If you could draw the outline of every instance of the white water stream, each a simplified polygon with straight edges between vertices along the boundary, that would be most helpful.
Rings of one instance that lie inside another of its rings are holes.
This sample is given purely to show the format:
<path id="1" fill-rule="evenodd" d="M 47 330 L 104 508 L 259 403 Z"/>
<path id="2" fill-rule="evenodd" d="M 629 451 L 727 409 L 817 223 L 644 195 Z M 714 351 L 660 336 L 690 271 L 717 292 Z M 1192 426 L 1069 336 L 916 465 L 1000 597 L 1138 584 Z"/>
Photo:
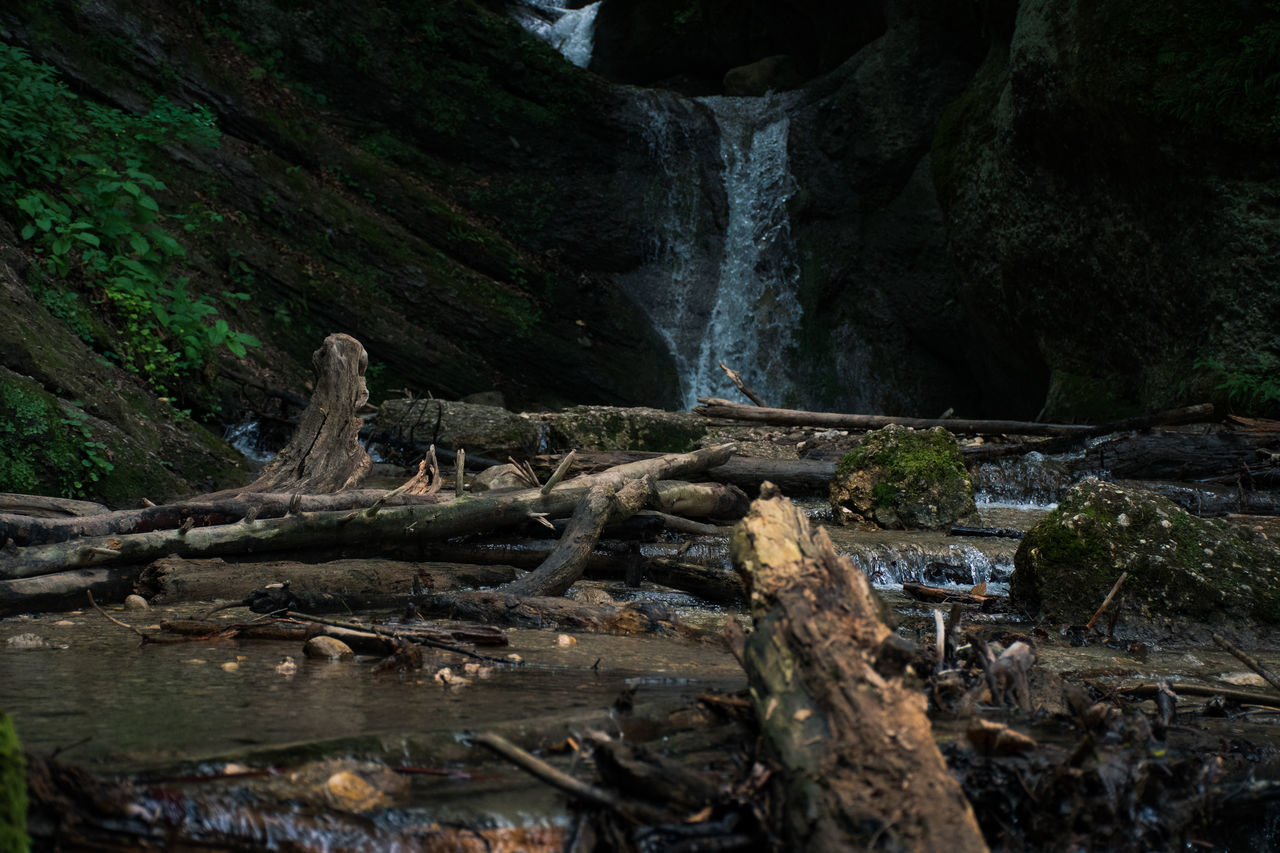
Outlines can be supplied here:
<path id="1" fill-rule="evenodd" d="M 600 2 L 595 2 L 578 9 L 567 9 L 553 0 L 526 0 L 526 6 L 517 8 L 513 13 L 514 19 L 532 33 L 550 44 L 576 66 L 586 68 L 591 60 L 594 43 L 595 19 Z"/>
<path id="2" fill-rule="evenodd" d="M 667 343 L 680 375 L 683 404 L 694 407 L 699 396 L 741 397 L 719 366 L 722 361 L 742 374 L 745 383 L 773 405 L 782 405 L 794 383 L 785 356 L 801 317 L 796 294 L 798 277 L 786 206 L 795 189 L 788 165 L 789 95 L 760 98 L 707 97 L 689 100 L 667 93 L 635 90 L 635 104 L 642 116 L 638 128 L 659 170 L 660 186 L 650 193 L 642 219 L 650 237 L 649 261 L 640 269 L 619 279 L 619 283 L 640 306 Z M 719 136 L 719 187 L 708 187 L 704 176 L 710 172 L 697 133 L 708 126 L 707 111 Z M 724 216 L 708 216 L 712 190 L 724 192 Z"/>

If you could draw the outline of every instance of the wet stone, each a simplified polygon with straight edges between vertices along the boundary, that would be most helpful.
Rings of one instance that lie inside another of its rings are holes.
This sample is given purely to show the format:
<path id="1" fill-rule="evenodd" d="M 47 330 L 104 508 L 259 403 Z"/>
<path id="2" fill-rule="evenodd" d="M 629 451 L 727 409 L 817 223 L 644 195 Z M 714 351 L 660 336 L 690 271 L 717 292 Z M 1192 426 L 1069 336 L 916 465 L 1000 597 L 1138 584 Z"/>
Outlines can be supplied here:
<path id="1" fill-rule="evenodd" d="M 354 658 L 354 652 L 348 645 L 337 639 L 325 636 L 317 636 L 308 640 L 303 648 L 305 656 L 312 659 L 333 660 L 349 660 Z"/>

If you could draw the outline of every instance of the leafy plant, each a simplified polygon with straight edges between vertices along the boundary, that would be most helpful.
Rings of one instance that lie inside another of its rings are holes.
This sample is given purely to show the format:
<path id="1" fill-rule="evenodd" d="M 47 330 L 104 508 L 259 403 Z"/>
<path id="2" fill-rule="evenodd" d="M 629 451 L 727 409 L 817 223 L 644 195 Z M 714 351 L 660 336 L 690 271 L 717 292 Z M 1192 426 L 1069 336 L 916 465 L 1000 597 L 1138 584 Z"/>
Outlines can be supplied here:
<path id="1" fill-rule="evenodd" d="M 1198 359 L 1194 364 L 1195 369 L 1211 371 L 1218 380 L 1216 390 L 1223 392 L 1228 404 L 1246 414 L 1263 415 L 1280 415 L 1280 375 L 1276 370 L 1280 367 L 1274 357 L 1264 355 L 1259 357 L 1256 364 L 1245 367 L 1230 367 L 1221 360 L 1209 358 Z"/>
<path id="2" fill-rule="evenodd" d="M 21 48 L 0 44 L 0 204 L 15 212 L 21 235 L 64 290 L 41 294 L 41 301 L 70 323 L 84 339 L 102 348 L 127 368 L 143 376 L 163 395 L 182 375 L 199 370 L 222 345 L 239 358 L 259 343 L 253 336 L 230 329 L 211 298 L 189 291 L 189 278 L 177 273 L 186 251 L 167 227 L 170 220 L 182 223 L 185 232 L 194 222 L 183 215 L 166 216 L 157 199 L 167 186 L 144 165 L 158 145 L 182 143 L 211 146 L 219 141 L 213 118 L 206 108 L 186 110 L 160 97 L 147 115 L 135 115 L 83 100 L 56 79 L 54 68 L 34 62 Z M 109 307 L 115 333 L 110 341 L 95 340 L 77 307 L 76 286 L 88 296 L 90 303 Z"/>
<path id="3" fill-rule="evenodd" d="M 55 490 L 68 497 L 85 497 L 102 477 L 113 470 L 114 466 L 108 458 L 105 444 L 95 439 L 86 415 L 78 409 L 64 409 L 47 396 L 14 384 L 0 384 L 0 482 L 0 490 L 27 493 L 47 493 Z"/>

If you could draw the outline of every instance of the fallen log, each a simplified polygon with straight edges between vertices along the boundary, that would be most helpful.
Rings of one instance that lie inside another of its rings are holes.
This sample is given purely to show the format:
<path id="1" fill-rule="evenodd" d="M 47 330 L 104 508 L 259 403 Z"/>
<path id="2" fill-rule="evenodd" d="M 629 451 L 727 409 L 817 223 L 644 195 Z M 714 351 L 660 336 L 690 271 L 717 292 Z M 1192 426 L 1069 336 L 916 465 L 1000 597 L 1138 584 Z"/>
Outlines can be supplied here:
<path id="1" fill-rule="evenodd" d="M 712 481 L 737 486 L 749 494 L 756 494 L 764 481 L 772 482 L 786 494 L 826 494 L 837 464 L 835 460 L 817 459 L 799 459 L 795 460 L 748 457 L 736 455 L 725 463 L 707 471 L 706 476 Z M 574 463 L 574 468 L 582 472 L 591 472 L 603 470 L 611 466 L 660 455 L 643 451 L 578 451 Z M 557 453 L 535 457 L 534 464 L 540 471 L 552 469 L 563 457 Z"/>
<path id="2" fill-rule="evenodd" d="M 92 502 L 62 498 L 14 493 L 0 493 L 0 513 L 49 518 L 77 517 L 104 513 L 109 511 L 105 506 Z"/>
<path id="3" fill-rule="evenodd" d="M 880 619 L 878 602 L 866 578 L 848 558 L 837 555 L 824 529 L 812 533 L 806 515 L 768 486 L 733 535 L 733 564 L 746 577 L 755 629 L 745 642 L 744 663 L 761 732 L 782 767 L 781 832 L 788 849 L 810 851 L 889 849 L 908 851 L 983 851 L 987 850 L 972 810 L 937 749 L 921 693 L 905 686 L 900 675 L 876 671 L 876 651 L 891 632 Z"/>
<path id="4" fill-rule="evenodd" d="M 111 512 L 102 507 L 103 513 L 73 517 L 45 518 L 0 512 L 0 542 L 11 540 L 18 546 L 55 543 L 83 537 L 98 537 L 178 528 L 182 526 L 201 527 L 232 523 L 251 515 L 259 519 L 282 517 L 291 513 L 366 508 L 391 494 L 385 490 L 367 489 L 320 495 L 304 495 L 296 493 L 226 493 L 171 504 Z M 405 505 L 443 502 L 444 498 L 436 494 L 423 495 L 402 493 L 386 501 L 386 505 Z"/>
<path id="5" fill-rule="evenodd" d="M 878 429 L 894 424 L 920 429 L 940 426 L 956 434 L 982 434 L 1067 435 L 1089 436 L 1166 424 L 1202 422 L 1212 419 L 1213 408 L 1212 404 L 1203 404 L 1100 425 L 1056 424 L 1008 420 L 938 419 L 816 412 L 750 406 L 716 398 L 699 398 L 700 405 L 693 412 L 707 417 L 764 423 L 783 426 L 808 426 L 843 429 Z"/>
<path id="6" fill-rule="evenodd" d="M 337 547 L 361 542 L 379 544 L 458 536 L 516 525 L 534 514 L 563 515 L 571 512 L 590 488 L 600 483 L 620 483 L 645 476 L 657 478 L 689 476 L 723 462 L 734 452 L 733 444 L 682 454 L 673 454 L 617 467 L 603 473 L 563 483 L 548 493 L 532 489 L 455 500 L 440 504 L 385 507 L 380 512 L 354 510 L 301 513 L 274 519 L 245 519 L 234 524 L 95 538 L 21 548 L 0 548 L 0 580 L 30 577 L 68 569 L 147 562 L 163 556 L 205 557 Z"/>
<path id="7" fill-rule="evenodd" d="M 561 596 L 581 577 L 588 558 L 594 549 L 606 524 L 621 521 L 635 513 L 651 499 L 653 485 L 646 477 L 621 484 L 603 483 L 594 486 L 582 499 L 555 549 L 537 569 L 499 587 L 497 592 L 518 595 Z"/>
<path id="8" fill-rule="evenodd" d="M 650 634 L 691 639 L 708 639 L 707 633 L 682 623 L 663 607 L 647 603 L 605 604 L 590 604 L 568 600 L 560 597 L 519 596 L 490 591 L 474 591 L 432 595 L 413 601 L 413 607 L 425 618 L 443 618 L 527 628 L 549 628 L 619 635 L 643 635 Z"/>
<path id="9" fill-rule="evenodd" d="M 190 560 L 179 557 L 166 557 L 155 561 L 142 570 L 136 584 L 137 590 L 155 604 L 169 604 L 180 602 L 243 599 L 249 592 L 272 584 L 287 583 L 296 595 L 324 594 L 330 596 L 339 610 L 385 607 L 403 607 L 415 581 L 427 589 L 443 591 L 480 586 L 492 586 L 514 579 L 517 570 L 509 566 L 460 565 L 452 563 L 395 561 L 382 559 L 338 560 L 315 564 L 290 561 L 270 561 L 246 563 L 228 563 L 221 559 Z M 314 605 L 309 612 L 319 612 Z"/>
<path id="10" fill-rule="evenodd" d="M 71 570 L 51 573 L 35 577 L 0 581 L 0 617 L 23 613 L 63 610 L 83 606 L 86 600 L 86 593 L 91 593 L 100 601 L 121 600 L 133 591 L 135 582 L 140 572 L 139 566 Z"/>
<path id="11" fill-rule="evenodd" d="M 648 581 L 689 593 L 709 601 L 720 603 L 739 603 L 746 599 L 745 586 L 741 576 L 730 570 L 667 558 L 651 558 L 642 565 L 643 577 Z"/>

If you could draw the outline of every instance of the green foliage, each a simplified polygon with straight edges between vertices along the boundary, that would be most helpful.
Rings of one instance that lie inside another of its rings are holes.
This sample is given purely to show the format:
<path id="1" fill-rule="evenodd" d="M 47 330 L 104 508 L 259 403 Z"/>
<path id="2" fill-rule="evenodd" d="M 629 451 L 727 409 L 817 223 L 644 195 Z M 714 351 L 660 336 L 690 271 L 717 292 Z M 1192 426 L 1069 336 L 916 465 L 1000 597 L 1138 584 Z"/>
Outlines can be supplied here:
<path id="1" fill-rule="evenodd" d="M 1198 359 L 1194 364 L 1195 369 L 1209 372 L 1217 379 L 1216 390 L 1223 393 L 1229 406 L 1242 414 L 1260 416 L 1280 416 L 1280 366 L 1275 357 L 1262 353 L 1252 366 L 1230 367 L 1221 360 L 1209 358 Z"/>
<path id="2" fill-rule="evenodd" d="M 221 345 L 239 357 L 259 342 L 250 335 L 231 330 L 209 298 L 189 291 L 189 279 L 175 272 L 187 252 L 165 226 L 184 221 L 183 230 L 201 226 L 203 219 L 164 214 L 156 197 L 167 188 L 144 164 L 162 144 L 216 145 L 219 137 L 208 109 L 185 110 L 160 97 L 147 115 L 134 115 L 80 99 L 58 81 L 53 68 L 33 62 L 22 49 L 0 43 L 0 179 L 0 203 L 16 215 L 21 235 L 64 289 L 38 292 L 41 301 L 89 342 L 99 346 L 162 393 L 182 375 L 200 369 Z M 112 341 L 95 341 L 76 287 L 94 304 L 110 308 L 115 327 Z"/>
<path id="3" fill-rule="evenodd" d="M 1132 104 L 1153 118 L 1172 119 L 1197 132 L 1241 143 L 1275 146 L 1280 130 L 1280 0 L 1254 0 L 1222 4 L 1185 0 L 1090 0 L 1086 5 L 1082 55 L 1088 56 L 1087 76 L 1093 89 L 1100 97 Z"/>
<path id="4" fill-rule="evenodd" d="M 25 761 L 12 719 L 7 713 L 0 712 L 0 853 L 23 853 L 30 849 L 30 840 L 26 831 L 26 817 L 28 802 Z"/>
<path id="5" fill-rule="evenodd" d="M 45 494 L 55 491 L 67 497 L 86 497 L 104 475 L 112 471 L 114 466 L 107 457 L 105 444 L 95 440 L 86 415 L 77 409 L 65 410 L 50 397 L 15 384 L 0 385 L 0 491 Z"/>

